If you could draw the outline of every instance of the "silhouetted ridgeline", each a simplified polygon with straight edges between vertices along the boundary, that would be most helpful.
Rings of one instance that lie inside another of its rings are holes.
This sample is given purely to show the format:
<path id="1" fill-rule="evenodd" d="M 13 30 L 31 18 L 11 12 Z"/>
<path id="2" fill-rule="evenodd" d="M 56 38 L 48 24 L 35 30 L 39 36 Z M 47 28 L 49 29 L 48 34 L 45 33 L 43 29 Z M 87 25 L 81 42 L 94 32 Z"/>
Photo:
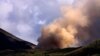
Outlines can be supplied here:
<path id="1" fill-rule="evenodd" d="M 0 28 L 0 48 L 1 50 L 6 49 L 31 49 L 35 47 L 35 45 L 31 43 L 18 38 L 15 36 L 11 34 Z"/>

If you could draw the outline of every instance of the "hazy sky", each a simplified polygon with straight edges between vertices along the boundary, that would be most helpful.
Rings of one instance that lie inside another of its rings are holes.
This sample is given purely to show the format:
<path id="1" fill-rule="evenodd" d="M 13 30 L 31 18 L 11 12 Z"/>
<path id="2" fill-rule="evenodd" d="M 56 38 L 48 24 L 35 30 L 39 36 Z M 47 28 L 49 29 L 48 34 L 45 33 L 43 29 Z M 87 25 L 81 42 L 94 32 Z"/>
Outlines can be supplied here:
<path id="1" fill-rule="evenodd" d="M 0 0 L 0 28 L 2 28 L 6 30 L 11 33 L 20 38 L 36 44 L 37 44 L 37 40 L 41 33 L 41 29 L 43 25 L 47 25 L 48 24 L 59 17 L 60 15 L 60 6 L 63 4 L 70 4 L 74 1 L 72 0 Z"/>

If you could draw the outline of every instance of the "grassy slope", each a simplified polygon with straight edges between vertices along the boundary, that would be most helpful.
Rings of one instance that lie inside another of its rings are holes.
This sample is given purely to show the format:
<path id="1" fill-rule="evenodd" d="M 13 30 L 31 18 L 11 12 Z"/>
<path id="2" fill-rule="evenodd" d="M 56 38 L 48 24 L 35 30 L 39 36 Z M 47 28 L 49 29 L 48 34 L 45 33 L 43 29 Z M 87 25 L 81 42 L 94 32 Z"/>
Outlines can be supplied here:
<path id="1" fill-rule="evenodd" d="M 100 40 L 99 40 L 97 41 L 96 41 L 87 46 L 80 48 L 72 48 L 58 49 L 54 50 L 44 51 L 40 50 L 42 51 L 38 50 L 15 50 L 17 51 L 11 50 L 6 50 L 0 51 L 0 56 L 100 56 Z"/>

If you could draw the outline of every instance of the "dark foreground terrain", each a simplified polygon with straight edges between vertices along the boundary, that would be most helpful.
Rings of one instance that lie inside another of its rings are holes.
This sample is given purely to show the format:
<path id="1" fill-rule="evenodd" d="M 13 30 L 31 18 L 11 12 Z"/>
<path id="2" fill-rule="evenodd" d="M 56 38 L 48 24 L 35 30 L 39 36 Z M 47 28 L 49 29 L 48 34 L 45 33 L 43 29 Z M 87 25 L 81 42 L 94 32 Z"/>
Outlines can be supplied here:
<path id="1" fill-rule="evenodd" d="M 36 49 L 33 50 L 31 49 L 17 50 L 9 50 L 11 49 L 5 50 L 1 50 L 0 52 L 0 56 L 100 56 L 100 40 L 98 40 L 94 42 L 89 45 L 84 47 L 74 48 L 67 48 L 63 49 L 49 50 L 45 51 Z"/>
<path id="2" fill-rule="evenodd" d="M 35 45 L 26 41 L 20 39 L 16 37 L 1 29 L 0 30 L 0 56 L 100 56 L 100 40 L 93 41 L 93 42 L 86 46 L 75 48 L 70 48 L 60 49 L 50 50 L 42 51 L 44 50 L 35 49 Z"/>
<path id="3" fill-rule="evenodd" d="M 94 42 L 89 45 L 84 47 L 74 48 L 67 48 L 63 49 L 49 50 L 45 51 L 36 49 L 33 50 L 31 49 L 17 50 L 1 50 L 0 52 L 0 56 L 100 56 L 100 40 L 98 40 Z"/>

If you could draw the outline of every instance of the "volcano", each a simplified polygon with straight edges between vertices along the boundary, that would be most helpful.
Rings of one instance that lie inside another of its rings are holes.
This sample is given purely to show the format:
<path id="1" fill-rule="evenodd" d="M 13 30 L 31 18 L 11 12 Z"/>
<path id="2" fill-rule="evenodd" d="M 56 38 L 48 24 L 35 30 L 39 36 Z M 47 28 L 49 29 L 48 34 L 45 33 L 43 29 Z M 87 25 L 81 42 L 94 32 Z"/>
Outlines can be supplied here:
<path id="1" fill-rule="evenodd" d="M 34 49 L 35 48 L 35 44 L 33 44 L 24 40 L 21 39 L 11 34 L 4 30 L 0 28 L 0 50 L 9 49 L 13 50 L 17 49 L 15 50 L 22 49 Z"/>

